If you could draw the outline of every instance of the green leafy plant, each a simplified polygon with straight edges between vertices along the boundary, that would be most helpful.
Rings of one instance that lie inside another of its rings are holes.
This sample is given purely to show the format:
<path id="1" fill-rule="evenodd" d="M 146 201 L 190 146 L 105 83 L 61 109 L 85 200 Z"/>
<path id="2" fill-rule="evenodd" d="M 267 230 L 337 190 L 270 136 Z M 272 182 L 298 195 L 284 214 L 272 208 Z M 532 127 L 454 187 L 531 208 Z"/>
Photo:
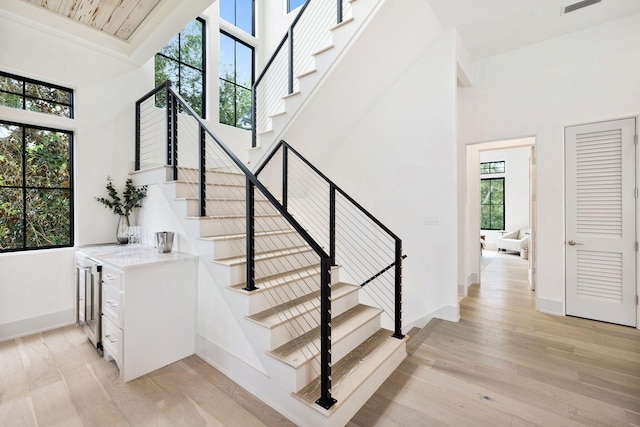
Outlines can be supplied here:
<path id="1" fill-rule="evenodd" d="M 128 217 L 133 208 L 140 207 L 142 206 L 141 201 L 146 197 L 147 191 L 147 186 L 145 185 L 138 187 L 133 186 L 132 181 L 130 178 L 125 181 L 125 189 L 122 195 L 122 200 L 118 194 L 118 191 L 114 188 L 112 179 L 108 176 L 106 188 L 109 196 L 109 198 L 99 197 L 95 197 L 96 200 L 110 209 L 112 209 L 115 214 L 127 216 Z"/>

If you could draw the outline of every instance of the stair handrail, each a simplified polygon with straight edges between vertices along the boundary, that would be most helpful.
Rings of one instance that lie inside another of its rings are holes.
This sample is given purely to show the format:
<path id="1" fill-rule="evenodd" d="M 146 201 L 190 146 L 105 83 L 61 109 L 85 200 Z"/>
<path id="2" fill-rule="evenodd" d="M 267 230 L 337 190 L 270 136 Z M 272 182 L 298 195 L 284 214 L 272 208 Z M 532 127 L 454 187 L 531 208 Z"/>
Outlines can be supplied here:
<path id="1" fill-rule="evenodd" d="M 222 142 L 193 109 L 171 86 L 171 82 L 167 81 L 146 94 L 136 102 L 136 140 L 134 170 L 140 170 L 140 126 L 141 116 L 140 105 L 146 100 L 164 90 L 166 95 L 167 107 L 167 161 L 172 168 L 174 181 L 178 179 L 177 133 L 178 113 L 177 103 L 197 121 L 200 128 L 199 184 L 200 186 L 199 199 L 201 210 L 201 217 L 205 215 L 204 207 L 206 202 L 206 167 L 204 157 L 204 133 L 208 134 L 218 146 L 244 174 L 246 178 L 246 214 L 247 286 L 244 290 L 251 291 L 258 289 L 255 285 L 255 270 L 254 266 L 255 256 L 254 204 L 255 200 L 254 193 L 256 187 L 318 256 L 320 260 L 320 300 L 320 361 L 321 397 L 315 402 L 327 410 L 337 402 L 331 395 L 331 264 L 330 257 L 319 243 L 315 241 L 303 226 L 290 214 L 237 156 Z"/>
<path id="2" fill-rule="evenodd" d="M 257 145 L 257 89 L 259 84 L 273 63 L 287 41 L 289 42 L 288 69 L 288 94 L 292 94 L 294 87 L 294 28 L 301 18 L 309 5 L 313 0 L 306 0 L 297 15 L 288 28 L 285 34 L 260 74 L 252 86 L 252 91 L 251 95 L 252 103 L 251 117 L 252 125 L 252 146 L 254 149 Z M 343 19 L 343 4 L 345 0 L 336 0 L 337 4 L 336 19 L 336 24 L 342 23 Z"/>
<path id="3" fill-rule="evenodd" d="M 330 179 L 308 160 L 284 140 L 280 140 L 254 172 L 257 177 L 273 158 L 280 148 L 283 148 L 282 175 L 282 206 L 287 211 L 288 199 L 288 152 L 292 153 L 297 157 L 319 177 L 329 185 L 330 193 L 329 244 L 330 248 L 329 253 L 331 265 L 336 265 L 335 220 L 336 207 L 335 198 L 336 193 L 340 193 L 348 201 L 394 240 L 395 246 L 394 262 L 363 282 L 361 286 L 366 285 L 390 269 L 395 267 L 394 312 L 394 328 L 393 337 L 400 339 L 404 337 L 402 330 L 402 262 L 406 257 L 402 252 L 402 240 L 385 225 Z"/>

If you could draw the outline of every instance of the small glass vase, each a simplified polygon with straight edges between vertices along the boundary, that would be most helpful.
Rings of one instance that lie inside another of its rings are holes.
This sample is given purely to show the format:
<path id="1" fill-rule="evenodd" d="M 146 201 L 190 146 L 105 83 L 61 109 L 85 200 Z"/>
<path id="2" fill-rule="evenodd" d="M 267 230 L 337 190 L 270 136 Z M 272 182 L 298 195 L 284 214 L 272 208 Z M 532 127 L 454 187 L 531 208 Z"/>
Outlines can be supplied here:
<path id="1" fill-rule="evenodd" d="M 128 234 L 128 228 L 130 225 L 129 221 L 129 217 L 124 215 L 120 215 L 118 221 L 116 237 L 118 243 L 123 244 L 127 244 L 129 239 Z"/>

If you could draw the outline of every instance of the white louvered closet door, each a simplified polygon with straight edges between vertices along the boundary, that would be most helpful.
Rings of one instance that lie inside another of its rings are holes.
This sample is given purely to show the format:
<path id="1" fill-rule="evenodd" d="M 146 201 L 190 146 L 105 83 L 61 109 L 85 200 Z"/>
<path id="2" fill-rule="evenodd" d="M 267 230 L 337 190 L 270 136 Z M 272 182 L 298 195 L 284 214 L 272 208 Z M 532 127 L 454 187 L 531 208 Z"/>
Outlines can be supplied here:
<path id="1" fill-rule="evenodd" d="M 566 313 L 570 315 L 630 326 L 636 325 L 635 242 L 635 154 L 634 136 L 636 131 L 635 118 L 565 128 L 566 237 Z"/>

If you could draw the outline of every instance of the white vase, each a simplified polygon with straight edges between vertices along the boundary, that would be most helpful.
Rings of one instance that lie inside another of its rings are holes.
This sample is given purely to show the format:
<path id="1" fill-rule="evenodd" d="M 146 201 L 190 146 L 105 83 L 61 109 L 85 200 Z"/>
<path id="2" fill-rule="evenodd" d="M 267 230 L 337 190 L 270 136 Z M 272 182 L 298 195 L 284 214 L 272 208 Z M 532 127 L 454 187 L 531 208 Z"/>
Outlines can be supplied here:
<path id="1" fill-rule="evenodd" d="M 130 227 L 129 217 L 124 215 L 120 215 L 118 221 L 116 237 L 118 243 L 123 244 L 128 244 L 128 235 L 127 233 L 129 225 Z"/>

